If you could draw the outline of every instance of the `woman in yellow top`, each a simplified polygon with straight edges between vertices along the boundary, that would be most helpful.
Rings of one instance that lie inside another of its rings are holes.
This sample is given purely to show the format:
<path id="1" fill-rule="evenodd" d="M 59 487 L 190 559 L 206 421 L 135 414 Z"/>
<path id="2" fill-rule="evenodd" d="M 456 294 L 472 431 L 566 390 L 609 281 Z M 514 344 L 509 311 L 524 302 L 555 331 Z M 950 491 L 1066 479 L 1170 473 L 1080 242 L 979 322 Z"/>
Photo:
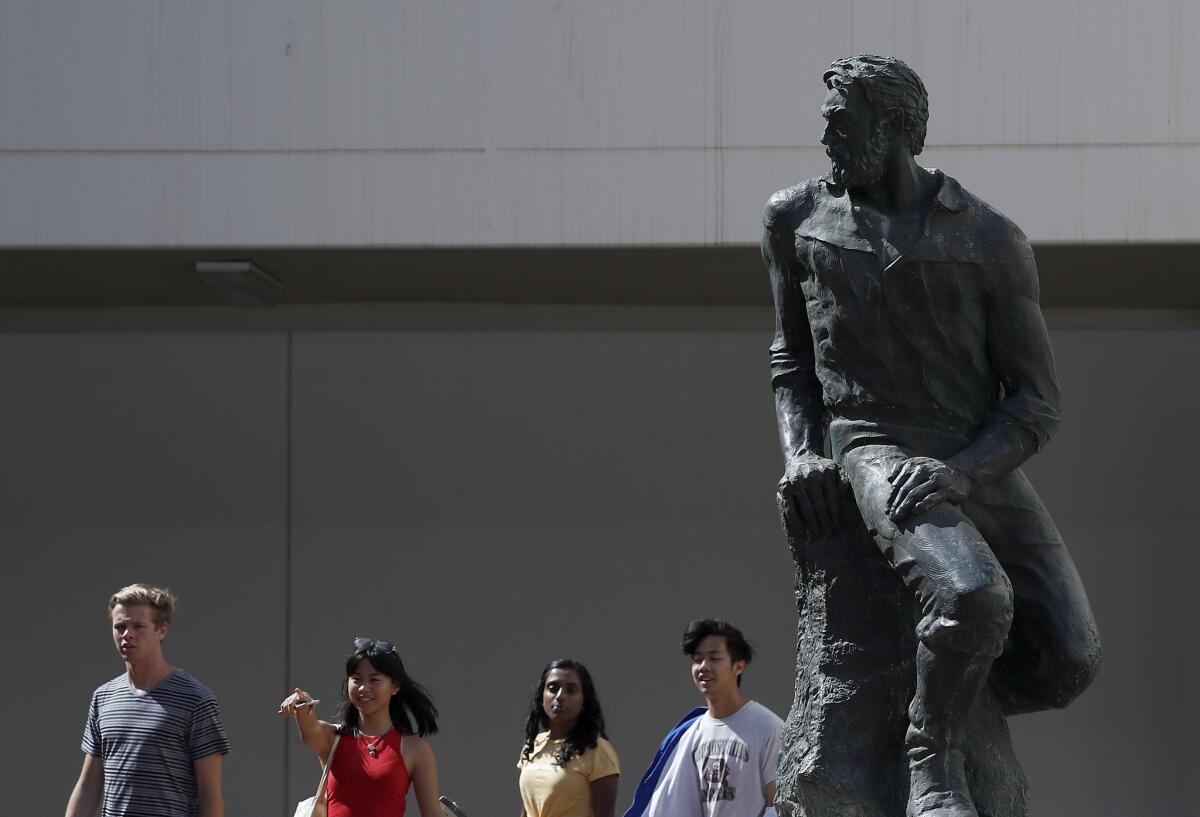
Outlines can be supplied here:
<path id="1" fill-rule="evenodd" d="M 606 739 L 604 719 L 590 674 L 582 664 L 569 659 L 551 661 L 544 669 L 532 700 L 531 711 L 527 720 L 525 744 L 518 765 L 520 771 L 519 786 L 523 804 L 522 817 L 613 817 L 619 776 L 618 757 L 611 743 Z"/>

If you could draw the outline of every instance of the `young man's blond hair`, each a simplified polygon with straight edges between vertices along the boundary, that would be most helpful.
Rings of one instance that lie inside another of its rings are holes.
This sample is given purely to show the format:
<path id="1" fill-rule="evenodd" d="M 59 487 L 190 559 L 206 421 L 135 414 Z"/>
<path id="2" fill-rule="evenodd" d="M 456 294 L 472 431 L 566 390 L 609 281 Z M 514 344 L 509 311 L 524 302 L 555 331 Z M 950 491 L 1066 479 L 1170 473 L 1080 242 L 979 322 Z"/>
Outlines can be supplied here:
<path id="1" fill-rule="evenodd" d="M 176 597 L 170 590 L 141 583 L 135 583 L 119 589 L 109 598 L 108 611 L 110 620 L 114 609 L 118 604 L 127 607 L 138 605 L 145 605 L 151 607 L 154 611 L 154 620 L 157 626 L 161 626 L 169 623 L 175 610 Z"/>

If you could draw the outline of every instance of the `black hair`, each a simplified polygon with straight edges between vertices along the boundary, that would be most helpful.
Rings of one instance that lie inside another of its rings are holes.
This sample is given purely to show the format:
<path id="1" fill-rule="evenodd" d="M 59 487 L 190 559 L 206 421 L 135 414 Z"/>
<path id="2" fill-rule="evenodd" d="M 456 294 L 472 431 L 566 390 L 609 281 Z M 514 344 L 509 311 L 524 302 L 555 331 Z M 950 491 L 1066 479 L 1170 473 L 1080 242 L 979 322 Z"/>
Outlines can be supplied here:
<path id="1" fill-rule="evenodd" d="M 726 648 L 733 662 L 742 661 L 749 665 L 753 658 L 755 652 L 740 630 L 727 621 L 718 619 L 702 619 L 693 621 L 685 629 L 681 642 L 682 653 L 689 657 L 695 654 L 701 641 L 710 636 L 722 636 L 725 640 Z M 742 676 L 737 675 L 737 685 L 741 685 Z"/>
<path id="2" fill-rule="evenodd" d="M 390 697 L 389 712 L 393 725 L 403 734 L 432 735 L 438 731 L 437 723 L 438 711 L 427 690 L 408 675 L 402 661 L 394 648 L 384 652 L 379 649 L 378 642 L 371 642 L 368 646 L 354 651 L 346 660 L 346 680 L 355 673 L 359 664 L 364 660 L 368 661 L 377 671 L 390 677 L 399 687 L 398 692 Z M 344 678 L 342 685 L 340 712 L 341 725 L 337 731 L 344 735 L 353 735 L 359 729 L 359 713 L 348 696 L 347 685 Z"/>
<path id="3" fill-rule="evenodd" d="M 901 60 L 865 54 L 853 57 L 835 60 L 822 77 L 828 88 L 838 84 L 857 82 L 878 114 L 897 112 L 903 116 L 906 145 L 912 156 L 919 155 L 923 150 L 928 117 L 928 96 L 925 87 L 917 74 Z"/>
<path id="4" fill-rule="evenodd" d="M 571 659 L 558 659 L 550 662 L 544 667 L 531 699 L 531 707 L 525 726 L 525 743 L 522 755 L 526 761 L 531 760 L 537 735 L 549 727 L 549 722 L 543 707 L 543 695 L 547 677 L 552 670 L 558 669 L 573 670 L 579 678 L 583 694 L 583 704 L 579 717 L 555 755 L 555 766 L 563 767 L 573 758 L 597 746 L 599 737 L 607 738 L 602 710 L 591 675 L 583 664 Z"/>

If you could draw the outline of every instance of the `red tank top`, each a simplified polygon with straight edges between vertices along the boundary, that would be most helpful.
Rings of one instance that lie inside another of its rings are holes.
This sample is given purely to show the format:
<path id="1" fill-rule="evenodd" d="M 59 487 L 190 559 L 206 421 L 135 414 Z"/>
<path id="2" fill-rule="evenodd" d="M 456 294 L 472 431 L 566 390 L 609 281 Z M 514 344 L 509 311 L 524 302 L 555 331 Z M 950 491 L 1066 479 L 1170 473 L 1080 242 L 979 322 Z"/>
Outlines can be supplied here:
<path id="1" fill-rule="evenodd" d="M 402 817 L 405 811 L 406 797 L 411 781 L 401 753 L 402 735 L 393 728 L 382 739 L 375 757 L 368 752 L 367 743 L 375 744 L 375 739 L 345 735 L 338 743 L 327 782 L 328 817 Z"/>

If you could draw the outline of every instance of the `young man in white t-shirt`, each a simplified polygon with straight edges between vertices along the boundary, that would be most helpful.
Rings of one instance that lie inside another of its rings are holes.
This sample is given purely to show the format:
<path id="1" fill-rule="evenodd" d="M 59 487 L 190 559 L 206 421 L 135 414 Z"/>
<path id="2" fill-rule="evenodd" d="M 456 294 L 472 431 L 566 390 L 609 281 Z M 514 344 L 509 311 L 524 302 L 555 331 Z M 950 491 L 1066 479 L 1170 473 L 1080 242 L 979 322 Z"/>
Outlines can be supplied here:
<path id="1" fill-rule="evenodd" d="M 773 817 L 782 720 L 762 705 L 743 696 L 740 687 L 742 675 L 754 652 L 738 629 L 726 621 L 708 619 L 691 622 L 682 639 L 683 653 L 691 658 L 692 679 L 707 703 L 707 711 L 695 718 L 683 732 L 661 772 L 645 812 L 645 817 L 764 817 Z"/>

